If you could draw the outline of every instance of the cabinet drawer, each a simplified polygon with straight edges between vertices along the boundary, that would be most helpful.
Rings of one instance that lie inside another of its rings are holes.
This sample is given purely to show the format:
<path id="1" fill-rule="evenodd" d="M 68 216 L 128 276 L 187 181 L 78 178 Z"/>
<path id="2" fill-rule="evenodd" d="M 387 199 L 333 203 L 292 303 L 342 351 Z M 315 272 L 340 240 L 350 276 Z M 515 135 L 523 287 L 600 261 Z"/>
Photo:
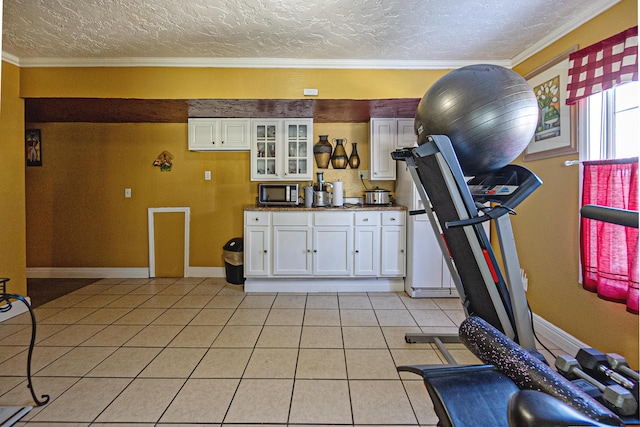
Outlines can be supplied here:
<path id="1" fill-rule="evenodd" d="M 405 211 L 386 211 L 382 213 L 382 225 L 405 225 Z"/>
<path id="2" fill-rule="evenodd" d="M 274 212 L 272 217 L 273 225 L 290 225 L 309 226 L 310 222 L 311 214 L 304 212 Z"/>
<path id="3" fill-rule="evenodd" d="M 352 212 L 323 212 L 321 213 L 314 213 L 314 226 L 352 226 Z"/>
<path id="4" fill-rule="evenodd" d="M 380 223 L 380 212 L 372 211 L 366 212 L 355 212 L 355 226 L 378 226 Z"/>
<path id="5" fill-rule="evenodd" d="M 250 211 L 245 211 L 245 226 L 266 226 L 270 224 L 270 212 Z"/>

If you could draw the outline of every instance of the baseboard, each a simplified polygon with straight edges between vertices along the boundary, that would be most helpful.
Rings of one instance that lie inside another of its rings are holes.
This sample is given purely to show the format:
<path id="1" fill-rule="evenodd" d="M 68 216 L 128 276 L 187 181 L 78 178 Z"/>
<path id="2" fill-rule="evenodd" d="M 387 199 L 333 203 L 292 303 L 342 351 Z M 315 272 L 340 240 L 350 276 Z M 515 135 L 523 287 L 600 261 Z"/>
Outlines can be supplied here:
<path id="1" fill-rule="evenodd" d="M 8 306 L 6 305 L 0 306 L 0 323 L 28 311 L 27 307 L 21 302 L 17 300 L 11 302 L 11 309 L 6 311 L 1 311 Z M 25 300 L 30 304 L 30 298 L 25 296 Z"/>
<path id="2" fill-rule="evenodd" d="M 26 268 L 27 278 L 149 278 L 149 268 L 71 268 L 63 267 L 59 268 L 49 267 L 37 267 L 33 268 Z M 225 277 L 225 267 L 188 267 L 187 271 L 188 277 Z"/>
<path id="3" fill-rule="evenodd" d="M 405 286 L 405 291 L 413 298 L 458 298 L 458 291 L 454 288 L 411 288 L 411 292 L 407 291 Z"/>
<path id="4" fill-rule="evenodd" d="M 26 268 L 27 278 L 149 278 L 149 268 L 71 268 L 63 267 L 59 268 L 47 267 Z"/>
<path id="5" fill-rule="evenodd" d="M 324 279 L 313 278 L 303 279 L 298 278 L 294 279 L 282 278 L 262 278 L 250 277 L 245 280 L 244 287 L 244 291 L 249 293 L 272 292 L 289 292 L 293 293 L 300 292 L 304 293 L 331 292 L 398 292 L 403 291 L 404 281 L 400 278 L 378 278 L 358 279 L 350 278 L 349 280 L 328 278 Z"/>
<path id="6" fill-rule="evenodd" d="M 581 341 L 534 313 L 533 318 L 534 330 L 546 339 L 562 350 L 569 354 L 574 355 L 577 353 L 580 348 L 590 347 L 589 345 Z"/>

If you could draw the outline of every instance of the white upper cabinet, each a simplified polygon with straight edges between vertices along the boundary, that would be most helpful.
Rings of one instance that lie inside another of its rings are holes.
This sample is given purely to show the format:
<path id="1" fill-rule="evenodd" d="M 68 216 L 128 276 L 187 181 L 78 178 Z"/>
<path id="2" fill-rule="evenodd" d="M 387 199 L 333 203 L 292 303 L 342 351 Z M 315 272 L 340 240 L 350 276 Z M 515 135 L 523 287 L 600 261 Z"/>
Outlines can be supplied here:
<path id="1" fill-rule="evenodd" d="M 278 180 L 293 181 L 311 180 L 313 171 L 313 150 L 312 146 L 313 128 L 313 119 L 252 119 L 251 124 L 252 141 L 251 146 L 251 180 L 258 181 Z"/>
<path id="2" fill-rule="evenodd" d="M 396 165 L 391 156 L 391 152 L 395 151 L 397 126 L 396 119 L 371 119 L 370 126 L 370 148 L 371 170 L 371 180 L 395 180 L 396 176 Z"/>
<path id="3" fill-rule="evenodd" d="M 414 119 L 381 118 L 372 118 L 370 122 L 370 136 L 371 180 L 396 180 L 396 163 L 391 157 L 391 152 L 401 148 L 413 146 L 416 141 L 416 137 L 414 133 Z"/>
<path id="4" fill-rule="evenodd" d="M 188 121 L 188 132 L 189 150 L 196 151 L 246 151 L 250 150 L 251 132 L 250 119 L 189 118 Z"/>
<path id="5" fill-rule="evenodd" d="M 399 149 L 416 145 L 417 139 L 417 135 L 415 134 L 414 125 L 415 119 L 397 119 L 397 133 L 396 148 Z"/>

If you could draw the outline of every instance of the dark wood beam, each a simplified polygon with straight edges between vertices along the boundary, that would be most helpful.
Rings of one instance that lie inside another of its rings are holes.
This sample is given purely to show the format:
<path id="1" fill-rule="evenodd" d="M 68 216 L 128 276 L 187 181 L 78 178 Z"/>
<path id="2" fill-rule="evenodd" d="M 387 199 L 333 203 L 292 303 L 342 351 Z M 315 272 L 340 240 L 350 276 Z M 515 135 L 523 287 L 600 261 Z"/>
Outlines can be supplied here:
<path id="1" fill-rule="evenodd" d="M 186 123 L 189 117 L 267 118 L 312 118 L 319 123 L 350 122 L 367 122 L 371 117 L 413 118 L 420 98 L 410 98 L 359 100 L 337 99 L 311 99 L 289 100 L 259 99 L 150 99 L 82 98 L 26 98 L 25 103 L 25 120 L 30 123 L 53 122 L 135 123 L 139 122 L 156 123 Z"/>

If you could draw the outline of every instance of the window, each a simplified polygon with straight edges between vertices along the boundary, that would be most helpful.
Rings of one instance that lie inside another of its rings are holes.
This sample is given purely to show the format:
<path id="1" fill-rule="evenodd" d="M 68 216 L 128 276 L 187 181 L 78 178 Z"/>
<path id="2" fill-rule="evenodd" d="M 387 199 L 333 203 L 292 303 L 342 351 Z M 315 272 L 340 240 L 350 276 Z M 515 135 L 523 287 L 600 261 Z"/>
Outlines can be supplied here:
<path id="1" fill-rule="evenodd" d="M 639 95 L 640 85 L 636 82 L 630 82 L 590 96 L 579 103 L 579 109 L 586 109 L 580 116 L 582 120 L 586 120 L 582 127 L 585 137 L 581 142 L 580 156 L 582 160 L 597 160 L 629 158 L 638 156 L 639 150 L 640 132 Z"/>
<path id="2" fill-rule="evenodd" d="M 635 81 L 616 86 L 578 101 L 579 119 L 582 138 L 580 142 L 580 155 L 583 165 L 580 193 L 583 205 L 590 204 L 633 210 L 638 210 L 637 191 L 640 117 L 639 108 L 639 84 Z M 580 245 L 581 283 L 586 290 L 597 293 L 601 298 L 626 304 L 627 311 L 637 314 L 639 310 L 638 271 L 638 230 L 599 222 L 582 218 Z"/>

